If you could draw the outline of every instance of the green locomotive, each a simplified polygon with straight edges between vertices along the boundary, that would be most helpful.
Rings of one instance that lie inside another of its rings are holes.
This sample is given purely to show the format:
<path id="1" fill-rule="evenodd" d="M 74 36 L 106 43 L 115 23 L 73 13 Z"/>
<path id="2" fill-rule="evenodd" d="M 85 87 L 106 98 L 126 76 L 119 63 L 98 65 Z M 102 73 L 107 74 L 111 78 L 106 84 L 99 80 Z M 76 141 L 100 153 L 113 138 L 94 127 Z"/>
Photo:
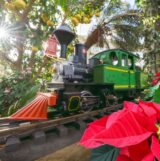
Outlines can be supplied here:
<path id="1" fill-rule="evenodd" d="M 94 82 L 99 83 L 114 83 L 114 89 L 117 94 L 126 97 L 133 97 L 140 93 L 140 92 L 145 86 L 145 81 L 148 77 L 142 72 L 140 68 L 135 65 L 137 60 L 140 58 L 136 55 L 135 55 L 130 52 L 120 49 L 113 49 L 111 50 L 104 51 L 102 52 L 97 54 L 91 58 L 91 62 L 93 60 L 94 67 L 93 72 L 94 78 Z"/>

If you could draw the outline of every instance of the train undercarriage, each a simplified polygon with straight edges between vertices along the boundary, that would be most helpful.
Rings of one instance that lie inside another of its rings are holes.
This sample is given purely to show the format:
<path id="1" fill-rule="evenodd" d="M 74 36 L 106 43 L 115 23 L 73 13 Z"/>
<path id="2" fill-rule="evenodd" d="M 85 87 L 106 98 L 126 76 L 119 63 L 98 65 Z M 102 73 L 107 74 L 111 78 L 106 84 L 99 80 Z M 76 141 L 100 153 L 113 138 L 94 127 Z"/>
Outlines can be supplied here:
<path id="1" fill-rule="evenodd" d="M 104 108 L 112 102 L 112 104 L 116 103 L 117 99 L 113 94 L 113 84 L 109 84 L 87 83 L 60 83 L 62 84 L 54 83 L 49 83 L 48 86 L 49 91 L 53 91 L 52 90 L 56 91 L 59 97 L 57 101 L 57 103 L 56 107 L 59 111 L 64 112 L 70 112 L 85 111 L 90 111 L 94 109 Z"/>

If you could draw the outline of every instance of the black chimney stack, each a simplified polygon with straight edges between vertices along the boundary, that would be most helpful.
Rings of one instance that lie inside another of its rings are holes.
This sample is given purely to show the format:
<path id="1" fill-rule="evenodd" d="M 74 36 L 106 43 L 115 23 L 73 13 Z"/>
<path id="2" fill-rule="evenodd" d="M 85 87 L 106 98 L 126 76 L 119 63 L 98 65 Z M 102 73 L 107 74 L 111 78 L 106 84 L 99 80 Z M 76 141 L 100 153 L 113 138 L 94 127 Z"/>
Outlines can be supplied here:
<path id="1" fill-rule="evenodd" d="M 62 24 L 58 29 L 54 31 L 54 34 L 56 38 L 61 46 L 61 56 L 59 57 L 64 58 L 66 58 L 66 52 L 68 44 L 70 44 L 73 39 L 75 38 L 75 34 L 74 34 L 69 26 L 65 24 Z"/>
<path id="2" fill-rule="evenodd" d="M 83 44 L 76 44 L 75 47 L 75 54 L 78 58 L 78 62 L 84 65 L 88 64 L 87 63 L 87 50 L 85 45 Z"/>

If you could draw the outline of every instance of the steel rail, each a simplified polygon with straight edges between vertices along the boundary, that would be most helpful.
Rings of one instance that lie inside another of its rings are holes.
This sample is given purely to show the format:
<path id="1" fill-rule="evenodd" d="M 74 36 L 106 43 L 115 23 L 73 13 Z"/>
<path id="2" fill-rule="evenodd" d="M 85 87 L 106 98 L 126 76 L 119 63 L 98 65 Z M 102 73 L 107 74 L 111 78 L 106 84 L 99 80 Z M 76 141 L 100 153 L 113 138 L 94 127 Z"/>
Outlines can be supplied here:
<path id="1" fill-rule="evenodd" d="M 79 114 L 67 117 L 60 118 L 51 120 L 35 122 L 31 123 L 30 122 L 22 123 L 18 125 L 15 127 L 8 127 L 0 129 L 0 140 L 5 140 L 9 137 L 14 136 L 22 137 L 30 134 L 38 130 L 40 130 L 45 131 L 58 126 L 61 125 L 66 124 L 71 122 L 75 122 L 81 119 L 83 119 L 87 117 L 92 117 L 104 112 L 107 113 L 111 112 L 116 111 L 121 108 L 122 104 L 116 104 L 118 105 L 113 105 L 105 108 L 92 111 L 81 113 L 83 114 Z M 5 118 L 4 120 L 6 121 Z"/>
<path id="2" fill-rule="evenodd" d="M 51 120 L 35 122 L 18 122 L 14 125 L 15 122 L 10 122 L 12 125 L 4 127 L 0 130 L 0 159 L 7 161 L 29 161 L 34 160 L 56 151 L 74 143 L 78 142 L 82 136 L 85 129 L 86 129 L 88 121 L 93 121 L 115 111 L 121 109 L 123 104 L 119 104 L 115 105 L 109 106 L 105 108 L 92 111 L 85 112 L 80 114 L 74 115 L 68 117 L 58 118 Z M 4 122 L 6 121 L 4 118 Z"/>

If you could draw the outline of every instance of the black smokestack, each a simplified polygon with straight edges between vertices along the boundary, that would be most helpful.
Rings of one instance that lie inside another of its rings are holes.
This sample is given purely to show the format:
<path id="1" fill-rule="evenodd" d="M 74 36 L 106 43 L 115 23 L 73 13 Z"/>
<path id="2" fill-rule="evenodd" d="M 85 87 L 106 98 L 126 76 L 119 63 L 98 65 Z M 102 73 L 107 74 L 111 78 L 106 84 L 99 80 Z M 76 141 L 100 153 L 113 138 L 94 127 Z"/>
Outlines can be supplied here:
<path id="1" fill-rule="evenodd" d="M 75 55 L 77 55 L 78 59 L 78 60 L 80 63 L 85 65 L 86 63 L 87 65 L 87 53 L 86 46 L 83 44 L 76 44 L 75 47 Z"/>
<path id="2" fill-rule="evenodd" d="M 54 31 L 54 34 L 56 38 L 61 46 L 61 56 L 59 57 L 64 58 L 66 58 L 66 52 L 68 44 L 70 44 L 73 39 L 75 38 L 75 34 L 74 34 L 69 26 L 65 24 L 62 24 L 58 29 Z"/>

